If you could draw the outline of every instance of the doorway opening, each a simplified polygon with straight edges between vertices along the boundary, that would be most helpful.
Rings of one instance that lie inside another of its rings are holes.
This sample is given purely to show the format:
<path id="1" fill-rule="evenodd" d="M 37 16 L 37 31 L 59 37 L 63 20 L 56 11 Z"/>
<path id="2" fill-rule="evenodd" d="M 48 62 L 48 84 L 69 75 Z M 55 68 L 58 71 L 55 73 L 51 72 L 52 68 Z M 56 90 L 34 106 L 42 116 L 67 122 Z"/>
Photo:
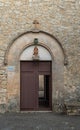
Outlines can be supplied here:
<path id="1" fill-rule="evenodd" d="M 39 75 L 39 92 L 38 96 L 40 97 L 38 97 L 39 103 L 39 109 L 42 109 L 49 108 L 49 75 Z"/>

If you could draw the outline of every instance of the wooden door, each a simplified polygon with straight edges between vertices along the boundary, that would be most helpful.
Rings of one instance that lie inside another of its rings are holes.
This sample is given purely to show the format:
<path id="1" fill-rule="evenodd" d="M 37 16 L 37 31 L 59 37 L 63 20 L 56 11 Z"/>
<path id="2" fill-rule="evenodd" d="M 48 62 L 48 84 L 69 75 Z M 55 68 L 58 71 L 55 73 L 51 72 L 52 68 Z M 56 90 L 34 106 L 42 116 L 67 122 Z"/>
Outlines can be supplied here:
<path id="1" fill-rule="evenodd" d="M 20 91 L 20 109 L 23 110 L 38 110 L 39 108 L 39 92 L 38 94 L 39 88 L 39 75 L 41 74 L 46 75 L 50 75 L 51 73 L 51 62 L 42 62 L 44 61 L 36 62 L 37 61 L 33 62 L 32 61 L 24 62 L 26 61 L 21 61 L 20 66 L 21 75 L 20 78 L 21 76 Z M 47 91 L 51 91 L 50 89 Z M 50 101 L 51 103 L 51 100 Z"/>
<path id="2" fill-rule="evenodd" d="M 36 88 L 35 77 L 34 66 L 32 62 L 21 62 L 21 83 L 20 98 L 20 106 L 21 110 L 32 110 L 36 109 L 36 105 L 37 106 L 35 95 L 36 93 L 35 90 L 36 92 Z"/>

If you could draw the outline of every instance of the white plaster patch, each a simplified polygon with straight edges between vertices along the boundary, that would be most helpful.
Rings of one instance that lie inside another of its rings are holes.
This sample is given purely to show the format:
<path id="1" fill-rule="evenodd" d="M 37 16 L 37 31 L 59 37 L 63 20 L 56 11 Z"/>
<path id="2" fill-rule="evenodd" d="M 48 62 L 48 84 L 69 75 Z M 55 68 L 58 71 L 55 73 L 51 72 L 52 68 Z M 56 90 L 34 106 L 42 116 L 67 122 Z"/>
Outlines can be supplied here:
<path id="1" fill-rule="evenodd" d="M 33 57 L 33 51 L 35 46 L 31 46 L 27 48 L 23 51 L 23 52 L 20 57 L 20 60 L 25 61 L 26 60 L 30 60 L 28 61 L 33 60 L 32 55 Z M 37 46 L 38 48 L 39 56 L 39 60 L 47 60 L 51 61 L 52 59 L 50 53 L 49 54 L 48 50 L 41 46 Z"/>

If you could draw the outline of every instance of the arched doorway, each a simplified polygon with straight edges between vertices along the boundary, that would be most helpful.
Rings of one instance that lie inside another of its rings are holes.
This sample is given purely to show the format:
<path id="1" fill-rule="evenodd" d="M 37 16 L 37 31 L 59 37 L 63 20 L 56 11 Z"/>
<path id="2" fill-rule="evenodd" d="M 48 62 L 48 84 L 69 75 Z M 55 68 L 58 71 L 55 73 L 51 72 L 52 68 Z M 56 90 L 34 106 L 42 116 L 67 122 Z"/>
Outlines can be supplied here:
<path id="1" fill-rule="evenodd" d="M 20 57 L 20 110 L 52 110 L 52 86 L 51 82 L 52 78 L 52 59 L 50 54 L 47 49 L 39 45 L 34 45 L 26 48 L 22 53 Z M 35 50 L 36 49 L 38 50 Z M 34 52 L 35 51 L 37 52 Z"/>
<path id="2" fill-rule="evenodd" d="M 30 31 L 22 35 L 13 41 L 8 48 L 5 55 L 5 61 L 3 62 L 7 63 L 7 67 L 6 65 L 7 71 L 8 82 L 7 87 L 7 108 L 9 112 L 9 110 L 16 111 L 20 111 L 20 99 L 21 101 L 20 94 L 20 85 L 21 81 L 20 76 L 21 68 L 20 70 L 20 61 L 23 62 L 28 61 L 30 62 L 30 54 L 32 57 L 33 53 L 33 50 L 32 52 L 29 50 L 29 54 L 26 54 L 26 49 L 30 49 L 29 48 L 29 47 L 33 47 L 34 49 L 34 44 L 33 42 L 35 38 L 37 38 L 39 42 L 39 45 L 37 46 L 44 48 L 45 50 L 45 51 L 41 51 L 43 52 L 42 54 L 46 57 L 43 59 L 42 60 L 43 56 L 37 61 L 37 65 L 40 62 L 47 62 L 46 64 L 50 64 L 52 70 L 51 73 L 52 79 L 50 83 L 51 83 L 52 88 L 50 92 L 51 92 L 51 102 L 52 109 L 54 112 L 54 108 L 55 104 L 61 100 L 62 100 L 64 93 L 64 52 L 62 47 L 60 43 L 51 35 L 47 33 L 42 31 L 34 32 Z M 49 79 L 49 75 L 47 74 L 38 74 L 38 86 L 39 84 L 39 78 L 40 78 L 44 77 L 47 83 L 47 79 Z M 51 59 L 48 60 L 45 54 L 46 54 L 46 51 L 47 51 L 49 58 L 51 57 Z M 23 59 L 21 59 L 21 54 L 22 56 Z M 51 107 L 48 105 L 50 109 L 51 109 Z M 35 61 L 34 64 L 36 63 Z M 39 100 L 38 103 L 39 105 Z M 28 57 L 29 59 L 27 59 Z M 47 65 L 43 65 L 45 66 Z M 45 70 L 45 67 L 44 68 Z M 44 76 L 45 75 L 47 76 Z M 49 84 L 49 81 L 48 82 Z"/>

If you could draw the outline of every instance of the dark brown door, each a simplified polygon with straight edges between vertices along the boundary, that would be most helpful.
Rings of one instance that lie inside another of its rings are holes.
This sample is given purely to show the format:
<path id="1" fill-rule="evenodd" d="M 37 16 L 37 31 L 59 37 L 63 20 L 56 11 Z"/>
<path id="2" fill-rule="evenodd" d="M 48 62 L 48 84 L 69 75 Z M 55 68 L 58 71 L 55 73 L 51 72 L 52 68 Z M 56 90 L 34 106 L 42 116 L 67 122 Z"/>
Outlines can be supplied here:
<path id="1" fill-rule="evenodd" d="M 43 107 L 45 106 L 45 108 L 47 104 L 51 109 L 51 83 L 50 85 L 51 81 L 51 62 L 48 61 L 46 62 L 41 61 L 39 62 L 34 61 L 36 62 L 29 61 L 25 62 L 26 61 L 21 61 L 20 65 L 21 75 L 21 85 L 20 89 L 21 87 L 20 92 L 20 109 L 23 110 L 39 110 L 39 108 L 43 106 Z M 43 81 L 44 86 L 43 84 L 43 86 L 44 88 L 42 93 L 44 93 L 44 97 L 43 98 L 41 97 L 40 99 L 39 94 L 39 81 L 40 83 L 39 79 L 40 75 L 43 75 L 44 80 Z M 42 105 L 43 103 L 44 105 Z"/>

